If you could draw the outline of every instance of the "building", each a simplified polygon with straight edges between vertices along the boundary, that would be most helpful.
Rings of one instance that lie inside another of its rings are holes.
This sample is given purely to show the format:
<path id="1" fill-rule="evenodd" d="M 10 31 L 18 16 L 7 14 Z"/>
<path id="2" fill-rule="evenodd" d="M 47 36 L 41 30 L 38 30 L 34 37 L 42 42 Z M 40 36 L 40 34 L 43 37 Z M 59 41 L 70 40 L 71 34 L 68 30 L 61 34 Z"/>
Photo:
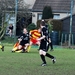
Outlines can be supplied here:
<path id="1" fill-rule="evenodd" d="M 72 33 L 74 33 L 72 38 L 75 38 L 74 34 L 75 36 L 75 24 L 74 19 L 75 21 L 75 15 L 73 15 L 73 20 L 71 21 L 73 22 L 71 28 L 70 27 L 70 15 L 72 14 L 71 11 L 72 10 L 71 6 L 73 5 L 73 14 L 75 13 L 75 0 L 36 0 L 32 10 L 32 22 L 36 24 L 38 19 L 39 20 L 40 20 L 42 16 L 42 12 L 44 7 L 47 6 L 51 6 L 52 10 L 52 11 L 54 15 L 53 19 L 57 19 L 62 21 L 63 26 L 62 27 L 62 33 L 67 33 L 68 34 L 67 39 L 66 36 L 62 38 L 65 39 L 66 38 L 67 40 L 69 37 L 70 30 L 72 27 Z M 73 40 L 75 44 L 75 40 L 72 39 L 72 42 Z M 73 4 L 70 3 L 74 2 L 73 3 Z"/>
<path id="2" fill-rule="evenodd" d="M 62 38 L 61 38 L 63 42 L 65 42 L 69 40 L 69 36 L 70 32 L 71 29 L 71 42 L 74 46 L 75 42 L 75 38 L 74 40 L 75 36 L 75 14 L 73 14 L 72 17 L 72 25 L 70 25 L 71 21 L 70 23 L 71 16 L 68 16 L 62 19 L 61 20 L 63 25 L 62 28 Z M 70 27 L 71 27 L 72 28 L 70 28 Z"/>
<path id="3" fill-rule="evenodd" d="M 41 19 L 42 15 L 42 13 L 44 6 L 51 6 L 54 16 L 54 19 L 61 19 L 70 15 L 71 5 L 71 0 L 36 0 L 32 10 L 32 15 L 33 13 L 32 18 L 32 22 L 36 24 L 37 20 Z M 75 0 L 74 0 L 74 4 L 75 4 Z"/>

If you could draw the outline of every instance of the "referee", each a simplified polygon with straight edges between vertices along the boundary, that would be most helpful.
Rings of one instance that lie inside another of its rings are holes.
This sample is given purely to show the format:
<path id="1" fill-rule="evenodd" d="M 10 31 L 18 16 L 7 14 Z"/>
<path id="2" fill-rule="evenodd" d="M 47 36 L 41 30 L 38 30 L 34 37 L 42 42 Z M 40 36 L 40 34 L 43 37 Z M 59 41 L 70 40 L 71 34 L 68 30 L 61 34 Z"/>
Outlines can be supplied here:
<path id="1" fill-rule="evenodd" d="M 45 22 L 43 21 L 42 20 L 40 24 L 41 30 L 41 37 L 37 40 L 40 40 L 41 41 L 40 46 L 39 50 L 40 48 L 39 53 L 41 58 L 43 62 L 41 65 L 42 66 L 46 66 L 47 64 L 45 59 L 45 55 L 46 56 L 52 59 L 53 64 L 54 64 L 56 60 L 54 56 L 53 56 L 48 53 L 47 52 L 47 48 L 46 50 L 47 46 L 47 42 L 46 37 L 48 37 L 48 30 L 45 26 Z"/>

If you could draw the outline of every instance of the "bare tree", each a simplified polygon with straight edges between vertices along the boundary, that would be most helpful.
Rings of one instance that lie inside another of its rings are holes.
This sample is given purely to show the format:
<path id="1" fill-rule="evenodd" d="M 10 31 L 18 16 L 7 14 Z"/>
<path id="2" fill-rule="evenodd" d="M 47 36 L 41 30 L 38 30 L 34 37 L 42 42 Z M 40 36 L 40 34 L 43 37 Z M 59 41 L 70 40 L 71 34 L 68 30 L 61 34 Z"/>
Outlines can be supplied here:
<path id="1" fill-rule="evenodd" d="M 5 34 L 6 28 L 7 27 L 7 24 L 13 13 L 14 14 L 15 13 L 15 0 L 0 0 L 0 40 L 4 35 Z M 18 9 L 17 9 L 17 13 L 18 13 L 19 19 L 17 20 L 17 23 L 21 18 L 25 17 L 27 21 L 27 19 L 29 19 L 32 16 L 30 14 L 27 14 L 30 13 L 29 8 L 30 5 L 26 4 L 24 0 L 18 0 Z M 9 13 L 10 14 L 9 17 L 8 17 L 8 15 L 6 16 L 6 13 Z M 6 17 L 5 16 L 6 16 Z M 8 17 L 8 18 L 7 17 Z"/>

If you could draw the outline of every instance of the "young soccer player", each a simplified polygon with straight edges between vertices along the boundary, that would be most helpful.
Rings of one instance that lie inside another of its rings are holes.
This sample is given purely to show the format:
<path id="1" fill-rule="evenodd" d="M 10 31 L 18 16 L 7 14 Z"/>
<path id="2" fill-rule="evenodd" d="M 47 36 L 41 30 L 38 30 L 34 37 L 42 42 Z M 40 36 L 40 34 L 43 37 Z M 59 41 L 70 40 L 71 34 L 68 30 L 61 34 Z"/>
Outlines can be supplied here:
<path id="1" fill-rule="evenodd" d="M 39 38 L 40 38 L 41 34 L 39 33 L 41 32 L 40 27 L 39 29 L 31 30 L 30 33 L 31 36 L 30 41 L 30 45 L 34 44 L 34 45 L 38 44 L 36 45 L 40 46 L 40 41 L 36 40 Z"/>
<path id="2" fill-rule="evenodd" d="M 21 50 L 22 53 L 27 52 L 27 49 L 29 45 L 30 37 L 29 34 L 26 28 L 23 29 L 23 34 L 18 39 L 19 40 L 19 46 L 16 48 L 16 50 L 14 49 L 12 50 L 12 52 Z M 22 50 L 21 50 L 22 49 Z"/>
<path id="3" fill-rule="evenodd" d="M 48 53 L 47 52 L 47 48 L 46 50 L 47 46 L 47 42 L 46 38 L 48 37 L 48 30 L 45 26 L 45 21 L 42 21 L 40 25 L 41 29 L 41 37 L 37 40 L 40 40 L 41 41 L 40 46 L 40 48 L 39 53 L 41 58 L 43 62 L 41 66 L 46 66 L 47 64 L 45 59 L 45 55 L 46 56 L 52 59 L 53 64 L 54 64 L 56 60 L 54 56 L 53 56 Z"/>

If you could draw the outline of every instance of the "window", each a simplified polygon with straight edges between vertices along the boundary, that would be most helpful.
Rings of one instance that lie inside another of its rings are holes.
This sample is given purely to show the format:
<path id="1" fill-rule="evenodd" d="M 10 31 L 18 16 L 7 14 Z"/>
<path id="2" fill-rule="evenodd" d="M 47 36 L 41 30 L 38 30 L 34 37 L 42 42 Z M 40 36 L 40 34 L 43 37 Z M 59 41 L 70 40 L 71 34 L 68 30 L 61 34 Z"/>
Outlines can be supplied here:
<path id="1" fill-rule="evenodd" d="M 58 14 L 54 14 L 53 19 L 60 19 L 60 15 Z"/>
<path id="2" fill-rule="evenodd" d="M 54 14 L 53 19 L 60 19 L 60 14 Z M 41 20 L 42 18 L 42 14 L 38 14 L 38 20 Z"/>
<path id="3" fill-rule="evenodd" d="M 42 14 L 38 14 L 38 20 L 41 20 L 42 18 Z"/>

